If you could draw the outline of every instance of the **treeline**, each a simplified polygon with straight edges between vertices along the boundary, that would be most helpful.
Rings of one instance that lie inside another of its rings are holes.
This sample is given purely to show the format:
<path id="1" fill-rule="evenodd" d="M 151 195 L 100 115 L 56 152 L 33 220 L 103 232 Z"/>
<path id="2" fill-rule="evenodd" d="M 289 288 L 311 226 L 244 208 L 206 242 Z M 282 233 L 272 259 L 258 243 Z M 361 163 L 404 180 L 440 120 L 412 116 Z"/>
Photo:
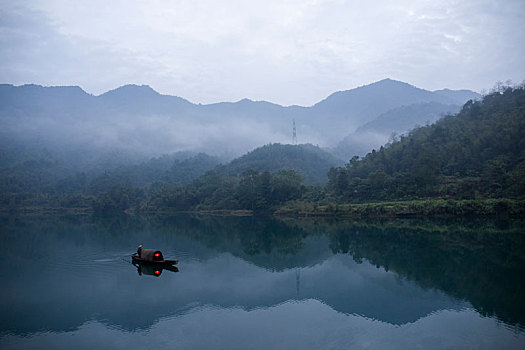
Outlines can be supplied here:
<path id="1" fill-rule="evenodd" d="M 140 205 L 136 201 L 140 197 L 128 195 L 130 192 L 139 193 L 125 188 L 113 191 L 101 201 L 96 199 L 94 208 L 97 213 L 107 211 L 112 207 L 121 211 L 121 203 L 137 203 L 133 207 L 136 211 L 147 212 L 206 211 L 232 211 L 247 210 L 257 213 L 274 211 L 289 201 L 300 200 L 316 200 L 327 196 L 321 184 L 326 181 L 326 174 L 331 167 L 342 162 L 318 147 L 308 144 L 294 145 L 270 144 L 258 148 L 226 164 L 218 166 L 188 184 L 181 185 L 174 181 L 155 182 L 144 188 Z M 122 193 L 122 199 L 114 195 Z"/>
<path id="2" fill-rule="evenodd" d="M 260 172 L 253 170 L 246 170 L 240 177 L 235 176 L 221 175 L 214 171 L 208 172 L 203 176 L 186 186 L 159 186 L 152 189 L 149 197 L 144 203 L 140 210 L 149 212 L 166 210 L 179 211 L 202 210 L 250 210 L 254 212 L 263 212 L 273 210 L 288 201 L 301 198 L 306 189 L 299 174 L 293 170 L 283 170 L 273 173 L 268 171 Z"/>
<path id="3" fill-rule="evenodd" d="M 268 144 L 224 165 L 218 165 L 218 159 L 204 154 L 200 154 L 182 159 L 176 159 L 180 155 L 165 156 L 133 165 L 119 165 L 105 171 L 87 170 L 79 171 L 51 153 L 34 153 L 35 157 L 22 158 L 17 162 L 16 152 L 8 152 L 12 157 L 0 167 L 0 191 L 3 195 L 0 206 L 9 211 L 24 210 L 37 210 L 41 208 L 80 208 L 102 214 L 112 214 L 125 211 L 181 211 L 204 210 L 248 210 L 256 212 L 268 212 L 288 201 L 302 198 L 307 189 L 304 184 L 326 182 L 326 174 L 329 168 L 342 162 L 314 145 L 292 145 Z"/>
<path id="4" fill-rule="evenodd" d="M 122 157 L 117 154 L 92 160 L 87 164 L 79 164 L 55 152 L 44 150 L 36 151 L 30 147 L 14 146 L 3 141 L 1 145 L 0 170 L 0 209 L 11 211 L 44 208 L 81 208 L 110 213 L 126 210 L 145 200 L 150 187 L 168 183 L 174 186 L 182 186 L 189 183 L 214 167 L 219 163 L 218 159 L 204 154 L 193 155 L 184 153 L 176 153 L 168 156 L 164 156 L 137 163 Z M 74 152 L 78 158 L 83 158 L 83 153 L 76 150 Z"/>
<path id="5" fill-rule="evenodd" d="M 327 180 L 326 174 L 331 167 L 338 166 L 344 164 L 342 160 L 316 146 L 309 144 L 294 145 L 273 143 L 260 147 L 240 157 L 233 160 L 230 163 L 217 167 L 217 173 L 233 176 L 239 176 L 244 172 L 250 170 L 255 170 L 261 172 L 268 171 L 272 173 L 282 170 L 296 170 L 306 185 L 322 185 L 326 184 Z"/>

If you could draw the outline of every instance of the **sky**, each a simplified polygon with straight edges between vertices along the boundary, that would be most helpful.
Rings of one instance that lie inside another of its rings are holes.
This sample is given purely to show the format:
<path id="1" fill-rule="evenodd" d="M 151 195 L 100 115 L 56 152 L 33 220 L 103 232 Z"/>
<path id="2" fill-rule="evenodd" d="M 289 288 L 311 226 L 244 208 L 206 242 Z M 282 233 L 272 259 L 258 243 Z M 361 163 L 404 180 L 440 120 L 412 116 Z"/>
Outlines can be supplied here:
<path id="1" fill-rule="evenodd" d="M 520 83 L 525 79 L 525 1 L 443 0 L 438 1 L 388 0 L 353 1 L 337 0 L 267 0 L 261 1 L 217 0 L 89 0 L 0 0 L 0 82 L 18 85 L 32 83 L 46 86 L 78 85 L 88 92 L 97 95 L 125 84 L 147 84 L 160 93 L 183 97 L 195 103 L 210 103 L 243 99 L 264 100 L 284 105 L 313 105 L 335 91 L 347 90 L 386 78 L 403 81 L 425 89 L 470 89 L 478 92 L 492 88 L 497 81 Z"/>

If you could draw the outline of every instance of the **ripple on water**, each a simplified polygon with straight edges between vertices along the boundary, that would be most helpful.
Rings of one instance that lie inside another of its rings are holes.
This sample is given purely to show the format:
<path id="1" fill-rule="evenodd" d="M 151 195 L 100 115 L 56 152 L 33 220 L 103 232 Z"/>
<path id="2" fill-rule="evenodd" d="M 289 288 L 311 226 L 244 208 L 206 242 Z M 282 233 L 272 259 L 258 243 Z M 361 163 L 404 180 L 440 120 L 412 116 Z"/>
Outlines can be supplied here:
<path id="1" fill-rule="evenodd" d="M 55 259 L 50 266 L 51 270 L 58 272 L 71 273 L 81 273 L 88 270 L 92 273 L 94 269 L 96 274 L 114 274 L 124 270 L 126 265 L 131 264 L 131 260 L 130 255 L 116 254 L 102 254 L 99 252 L 95 252 L 91 253 L 87 253 L 74 258 L 69 257 L 67 258 Z"/>

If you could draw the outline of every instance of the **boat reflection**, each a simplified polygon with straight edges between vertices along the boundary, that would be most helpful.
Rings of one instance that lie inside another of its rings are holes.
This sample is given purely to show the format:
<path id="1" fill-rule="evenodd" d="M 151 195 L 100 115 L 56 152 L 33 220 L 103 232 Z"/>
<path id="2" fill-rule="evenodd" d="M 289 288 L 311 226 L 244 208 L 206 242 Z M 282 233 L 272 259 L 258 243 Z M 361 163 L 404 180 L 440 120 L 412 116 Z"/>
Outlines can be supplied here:
<path id="1" fill-rule="evenodd" d="M 137 268 L 137 271 L 140 276 L 145 275 L 153 276 L 158 277 L 162 274 L 163 270 L 167 270 L 173 272 L 179 272 L 178 268 L 174 266 L 161 265 L 151 264 L 147 264 L 135 262 L 131 263 Z"/>

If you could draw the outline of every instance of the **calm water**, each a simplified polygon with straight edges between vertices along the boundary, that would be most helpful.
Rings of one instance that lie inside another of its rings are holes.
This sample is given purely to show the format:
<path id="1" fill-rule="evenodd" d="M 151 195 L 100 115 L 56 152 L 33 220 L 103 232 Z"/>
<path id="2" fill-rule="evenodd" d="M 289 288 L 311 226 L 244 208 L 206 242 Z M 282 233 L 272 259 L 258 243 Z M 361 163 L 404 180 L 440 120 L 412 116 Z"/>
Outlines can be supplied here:
<path id="1" fill-rule="evenodd" d="M 525 349 L 525 222 L 513 220 L 440 220 L 350 221 L 338 220 L 194 217 L 180 217 L 167 219 L 118 218 L 114 219 L 78 218 L 3 219 L 0 224 L 3 252 L 0 256 L 2 285 L 1 292 L 0 348 L 55 349 L 129 348 L 212 349 L 257 349 L 436 348 Z M 179 272 L 163 270 L 156 277 L 153 270 L 132 265 L 129 257 L 138 244 L 162 250 L 165 257 L 180 259 Z"/>

